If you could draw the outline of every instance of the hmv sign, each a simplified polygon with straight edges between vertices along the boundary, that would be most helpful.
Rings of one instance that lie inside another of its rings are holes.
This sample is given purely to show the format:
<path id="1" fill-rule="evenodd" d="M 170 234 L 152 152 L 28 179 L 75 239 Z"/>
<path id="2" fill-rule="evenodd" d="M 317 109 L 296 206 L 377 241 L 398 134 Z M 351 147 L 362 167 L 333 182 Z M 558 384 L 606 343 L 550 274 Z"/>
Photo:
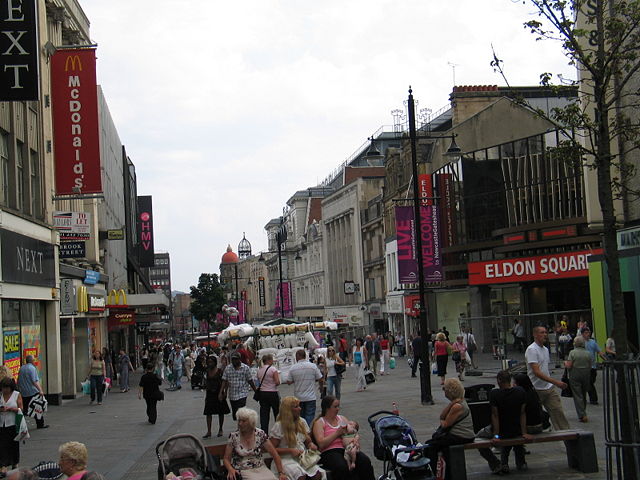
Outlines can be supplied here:
<path id="1" fill-rule="evenodd" d="M 152 196 L 138 196 L 137 199 L 138 212 L 137 227 L 138 245 L 140 266 L 145 267 L 152 267 L 154 264 L 154 245 L 153 224 L 152 201 Z"/>
<path id="2" fill-rule="evenodd" d="M 34 101 L 39 99 L 38 60 L 38 37 L 36 0 L 0 0 L 0 101 Z"/>
<path id="3" fill-rule="evenodd" d="M 56 286 L 55 275 L 54 245 L 7 230 L 0 230 L 2 273 L 3 281 L 10 283 L 15 283 L 31 285 L 52 287 Z"/>

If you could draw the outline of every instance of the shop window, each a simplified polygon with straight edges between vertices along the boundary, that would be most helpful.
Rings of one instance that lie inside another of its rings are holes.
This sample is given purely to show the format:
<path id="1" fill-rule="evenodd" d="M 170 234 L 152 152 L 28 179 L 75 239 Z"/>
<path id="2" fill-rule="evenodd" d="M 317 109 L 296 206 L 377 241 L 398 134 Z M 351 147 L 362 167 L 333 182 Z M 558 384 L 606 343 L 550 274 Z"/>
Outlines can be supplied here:
<path id="1" fill-rule="evenodd" d="M 3 351 L 3 363 L 8 366 L 16 377 L 21 365 L 25 363 L 26 355 L 33 355 L 35 359 L 34 363 L 39 372 L 41 384 L 46 393 L 47 389 L 47 365 L 45 311 L 44 302 L 34 301 L 2 300 L 2 321 L 3 343 L 5 347 Z"/>
<path id="2" fill-rule="evenodd" d="M 25 195 L 25 190 L 24 185 L 25 177 L 24 170 L 25 164 L 24 166 L 23 144 L 18 141 L 16 151 L 16 191 L 17 199 L 16 208 L 20 211 L 24 211 L 25 201 L 24 203 Z"/>
<path id="3" fill-rule="evenodd" d="M 31 213 L 35 218 L 42 219 L 43 213 L 42 190 L 42 181 L 39 156 L 37 152 L 30 150 L 30 179 L 31 201 Z"/>

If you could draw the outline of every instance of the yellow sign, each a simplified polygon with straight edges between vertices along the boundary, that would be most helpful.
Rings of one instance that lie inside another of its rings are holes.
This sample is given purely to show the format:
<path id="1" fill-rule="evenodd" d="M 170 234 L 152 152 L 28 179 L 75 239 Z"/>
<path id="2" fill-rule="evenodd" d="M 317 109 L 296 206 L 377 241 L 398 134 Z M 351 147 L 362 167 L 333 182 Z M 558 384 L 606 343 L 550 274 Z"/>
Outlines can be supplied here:
<path id="1" fill-rule="evenodd" d="M 117 290 L 113 289 L 109 293 L 107 301 L 107 308 L 112 308 L 115 306 L 127 306 L 127 299 L 126 292 L 122 289 Z M 122 304 L 121 302 L 122 299 Z"/>
<path id="2" fill-rule="evenodd" d="M 87 288 L 84 286 L 79 286 L 76 291 L 77 301 L 77 312 L 88 312 L 88 301 Z"/>
<path id="3" fill-rule="evenodd" d="M 110 240 L 124 240 L 124 230 L 122 229 L 115 229 L 113 230 L 107 230 L 107 239 Z"/>
<path id="4" fill-rule="evenodd" d="M 74 70 L 82 71 L 82 63 L 80 57 L 77 55 L 69 55 L 65 61 L 65 71 Z"/>

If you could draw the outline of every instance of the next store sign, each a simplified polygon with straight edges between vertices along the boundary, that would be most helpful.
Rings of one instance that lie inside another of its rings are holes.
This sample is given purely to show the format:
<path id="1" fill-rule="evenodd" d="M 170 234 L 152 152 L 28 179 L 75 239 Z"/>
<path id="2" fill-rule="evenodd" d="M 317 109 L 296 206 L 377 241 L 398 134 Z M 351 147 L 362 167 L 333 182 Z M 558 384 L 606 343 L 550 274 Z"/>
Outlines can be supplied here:
<path id="1" fill-rule="evenodd" d="M 571 252 L 533 257 L 525 257 L 468 263 L 469 285 L 479 285 L 546 280 L 581 277 L 588 276 L 588 256 L 602 253 L 601 249 Z"/>

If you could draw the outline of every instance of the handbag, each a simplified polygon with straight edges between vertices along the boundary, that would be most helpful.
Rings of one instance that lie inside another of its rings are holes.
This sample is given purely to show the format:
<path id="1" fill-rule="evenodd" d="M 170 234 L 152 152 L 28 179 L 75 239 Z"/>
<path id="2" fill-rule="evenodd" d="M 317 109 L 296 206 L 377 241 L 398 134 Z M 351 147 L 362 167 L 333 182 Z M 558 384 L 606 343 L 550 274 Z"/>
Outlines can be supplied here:
<path id="1" fill-rule="evenodd" d="M 458 420 L 448 427 L 439 426 L 436 430 L 432 435 L 432 440 L 438 440 L 443 438 L 447 436 L 452 428 L 466 418 L 470 413 L 470 409 L 468 409 L 467 413 L 460 418 Z"/>
<path id="2" fill-rule="evenodd" d="M 261 398 L 260 391 L 260 386 L 258 386 L 254 393 L 253 398 L 256 402 L 260 402 L 260 396 Z M 260 381 L 260 385 L 262 385 L 262 384 L 271 365 L 269 365 L 265 371 L 261 380 Z"/>
<path id="3" fill-rule="evenodd" d="M 460 351 L 457 350 L 453 352 L 452 356 L 452 360 L 455 362 L 460 362 L 461 358 Z"/>
<path id="4" fill-rule="evenodd" d="M 164 393 L 160 390 L 156 390 L 158 391 L 153 392 L 151 396 L 150 397 L 151 400 L 160 401 L 164 401 L 165 399 Z"/>
<path id="5" fill-rule="evenodd" d="M 561 392 L 561 396 L 569 398 L 573 397 L 571 387 L 569 382 L 568 373 L 567 369 L 565 368 L 561 381 L 567 384 L 567 388 L 562 390 Z"/>
<path id="6" fill-rule="evenodd" d="M 341 375 L 341 374 L 345 373 L 346 369 L 346 365 L 344 364 L 337 364 L 336 362 L 335 367 L 334 366 L 337 375 Z"/>
<path id="7" fill-rule="evenodd" d="M 365 370 L 364 375 L 367 386 L 368 385 L 375 382 L 375 377 L 374 373 L 369 370 Z"/>
<path id="8" fill-rule="evenodd" d="M 313 450 L 305 449 L 302 454 L 297 458 L 298 462 L 303 469 L 308 470 L 319 463 L 321 457 L 319 452 L 317 450 Z"/>

